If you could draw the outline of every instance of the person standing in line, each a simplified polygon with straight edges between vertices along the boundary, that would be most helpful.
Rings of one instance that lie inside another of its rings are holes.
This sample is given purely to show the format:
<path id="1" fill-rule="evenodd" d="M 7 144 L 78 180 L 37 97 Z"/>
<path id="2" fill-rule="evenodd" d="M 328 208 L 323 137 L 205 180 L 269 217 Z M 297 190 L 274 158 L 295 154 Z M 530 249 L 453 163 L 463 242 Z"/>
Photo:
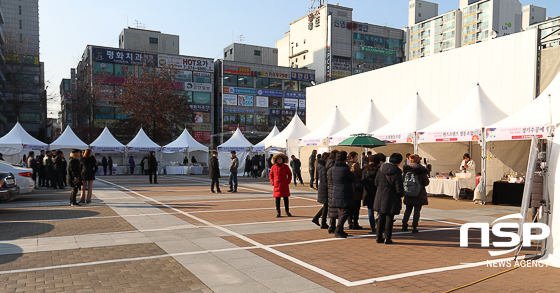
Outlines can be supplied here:
<path id="1" fill-rule="evenodd" d="M 405 156 L 405 165 L 408 165 L 410 162 L 410 158 L 411 154 L 409 153 L 408 152 Z"/>
<path id="2" fill-rule="evenodd" d="M 404 181 L 407 177 L 407 172 L 416 175 L 419 192 L 416 196 L 407 196 L 405 194 L 403 202 L 406 206 L 402 221 L 402 231 L 408 231 L 408 221 L 413 210 L 414 210 L 412 228 L 412 233 L 417 233 L 419 229 L 417 229 L 420 217 L 420 213 L 423 205 L 428 205 L 428 198 L 425 186 L 429 185 L 428 169 L 419 164 L 421 159 L 418 155 L 414 154 L 409 157 L 409 164 L 403 167 L 403 173 Z"/>
<path id="3" fill-rule="evenodd" d="M 382 164 L 376 176 L 375 183 L 377 187 L 377 191 L 374 202 L 374 211 L 378 212 L 377 224 L 377 243 L 393 244 L 392 238 L 393 222 L 394 216 L 399 214 L 402 207 L 402 198 L 404 194 L 402 172 L 399 166 L 403 160 L 402 154 L 394 153 L 390 156 L 388 163 Z M 385 234 L 385 239 L 383 238 L 383 234 Z"/>
<path id="4" fill-rule="evenodd" d="M 322 155 L 321 154 L 317 154 L 315 164 L 315 186 L 317 190 L 318 186 L 319 179 L 318 172 L 318 168 L 317 170 L 318 162 L 316 162 L 322 158 Z"/>
<path id="5" fill-rule="evenodd" d="M 236 155 L 236 151 L 232 151 L 230 152 L 231 156 L 231 160 L 229 168 L 230 175 L 229 176 L 229 188 L 228 192 L 235 193 L 237 192 L 238 183 L 237 176 L 239 164 L 239 160 Z"/>
<path id="6" fill-rule="evenodd" d="M 337 238 L 347 238 L 348 234 L 344 230 L 344 224 L 351 214 L 355 204 L 355 196 L 353 188 L 353 184 L 356 180 L 356 177 L 347 164 L 347 151 L 342 151 L 337 154 L 335 165 L 332 169 L 333 191 L 332 201 L 334 206 L 338 208 L 338 223 L 336 227 L 334 236 Z"/>
<path id="7" fill-rule="evenodd" d="M 109 175 L 112 175 L 113 165 L 113 161 L 111 156 L 108 156 L 108 163 L 109 171 Z"/>
<path id="8" fill-rule="evenodd" d="M 289 211 L 289 199 L 290 193 L 289 186 L 291 182 L 292 176 L 290 168 L 284 163 L 288 161 L 287 156 L 282 153 L 278 153 L 272 157 L 275 164 L 271 167 L 270 178 L 271 185 L 273 186 L 273 196 L 275 200 L 277 214 L 276 218 L 281 217 L 280 206 L 280 198 L 283 198 L 284 202 L 285 210 L 287 216 L 292 218 L 292 214 Z"/>
<path id="9" fill-rule="evenodd" d="M 310 177 L 310 189 L 313 190 L 314 190 L 314 184 L 313 186 L 315 179 L 315 164 L 317 152 L 317 150 L 313 150 L 311 156 L 310 154 L 308 165 Z"/>
<path id="10" fill-rule="evenodd" d="M 148 169 L 147 164 L 148 156 L 144 156 L 141 161 L 139 165 L 140 169 L 140 174 L 148 175 L 147 171 Z"/>
<path id="11" fill-rule="evenodd" d="M 37 169 L 38 165 L 35 158 L 34 153 L 34 151 L 29 151 L 28 155 L 27 164 L 28 168 L 31 168 L 32 170 L 32 178 L 37 186 L 37 174 L 38 170 Z"/>
<path id="12" fill-rule="evenodd" d="M 260 168 L 260 162 L 259 155 L 254 155 L 251 161 L 252 165 L 252 172 L 251 174 L 253 178 L 257 178 Z"/>
<path id="13" fill-rule="evenodd" d="M 103 175 L 107 175 L 107 168 L 108 164 L 107 160 L 105 156 L 103 156 L 101 162 L 103 170 Z"/>
<path id="14" fill-rule="evenodd" d="M 242 177 L 246 177 L 245 176 L 246 173 L 250 178 L 251 174 L 252 166 L 252 162 L 250 157 L 251 156 L 247 155 L 245 163 L 244 171 Z"/>
<path id="15" fill-rule="evenodd" d="M 80 150 L 74 149 L 70 154 L 70 160 L 68 163 L 67 184 L 72 188 L 70 198 L 70 206 L 76 206 L 74 205 L 80 206 L 80 203 L 76 202 L 76 197 L 81 184 L 80 154 Z"/>
<path id="16" fill-rule="evenodd" d="M 378 154 L 369 157 L 369 163 L 362 171 L 362 186 L 364 187 L 363 194 L 363 205 L 368 208 L 368 218 L 370 225 L 371 230 L 370 234 L 376 234 L 376 227 L 375 216 L 373 206 L 377 189 L 375 184 L 375 180 L 377 173 L 379 169 L 380 161 L 380 156 Z"/>
<path id="17" fill-rule="evenodd" d="M 292 171 L 293 175 L 294 185 L 297 186 L 297 180 L 299 179 L 301 185 L 304 186 L 304 184 L 301 175 L 301 161 L 294 156 L 296 155 L 291 155 L 290 167 Z"/>
<path id="18" fill-rule="evenodd" d="M 219 185 L 219 178 L 221 178 L 220 173 L 219 167 L 218 152 L 216 151 L 212 151 L 212 156 L 209 162 L 209 176 L 212 180 L 211 187 L 211 193 L 215 193 L 214 189 L 214 185 L 216 187 L 217 193 L 221 193 L 221 191 Z"/>
<path id="19" fill-rule="evenodd" d="M 129 163 L 130 170 L 130 174 L 132 175 L 134 174 L 135 162 L 133 156 L 130 156 L 128 161 Z"/>
<path id="20" fill-rule="evenodd" d="M 349 159 L 347 163 L 349 167 L 351 172 L 355 175 L 356 181 L 352 183 L 352 187 L 354 194 L 354 207 L 349 210 L 348 220 L 349 224 L 349 229 L 356 230 L 360 230 L 364 228 L 358 224 L 361 205 L 361 200 L 363 196 L 363 188 L 361 184 L 362 173 L 362 169 L 359 162 L 359 156 L 357 152 L 353 151 L 349 155 Z"/>
<path id="21" fill-rule="evenodd" d="M 319 182 L 317 186 L 318 193 L 317 196 L 317 202 L 318 202 L 324 205 L 317 213 L 311 221 L 322 228 L 320 229 L 328 229 L 329 227 L 327 224 L 328 202 L 328 183 L 326 165 L 326 161 L 330 154 L 326 152 L 322 154 L 321 159 L 317 160 L 317 171 Z M 321 217 L 321 224 L 319 224 L 319 217 Z"/>
<path id="22" fill-rule="evenodd" d="M 83 154 L 83 157 L 80 166 L 81 180 L 83 185 L 81 197 L 80 202 L 82 204 L 87 203 L 87 204 L 91 203 L 92 192 L 93 184 L 93 180 L 95 180 L 95 175 L 98 170 L 97 162 L 90 149 L 86 149 Z M 87 195 L 85 194 L 87 190 Z"/>
<path id="23" fill-rule="evenodd" d="M 157 160 L 155 156 L 155 151 L 151 151 L 148 158 L 147 163 L 148 161 L 148 165 L 149 181 L 151 185 L 152 183 L 152 175 L 154 176 L 153 181 L 154 184 L 158 184 L 157 179 L 157 172 L 158 164 Z"/>
<path id="24" fill-rule="evenodd" d="M 54 166 L 52 158 L 52 154 L 51 151 L 46 151 L 46 154 L 43 160 L 43 164 L 45 167 L 47 180 L 46 178 L 46 187 L 52 187 L 56 189 L 57 189 L 55 184 L 54 183 Z"/>
<path id="25" fill-rule="evenodd" d="M 43 162 L 45 155 L 45 150 L 41 150 L 40 153 L 40 154 L 37 158 L 37 165 L 39 173 L 39 186 L 44 187 L 45 185 L 46 178 L 45 167 L 43 163 Z"/>
<path id="26" fill-rule="evenodd" d="M 334 206 L 332 200 L 333 190 L 332 169 L 335 163 L 335 159 L 338 152 L 338 150 L 334 150 L 330 152 L 329 158 L 325 166 L 327 171 L 327 179 L 328 211 L 328 216 L 330 220 L 328 231 L 329 235 L 330 234 L 334 233 L 336 226 L 336 222 L 338 218 L 338 208 Z"/>
<path id="27" fill-rule="evenodd" d="M 58 184 L 58 189 L 63 189 L 64 187 L 64 180 L 66 177 L 65 175 L 67 167 L 67 162 L 62 151 L 60 150 L 56 151 L 57 155 L 55 161 L 55 171 L 57 175 L 57 180 L 56 184 Z"/>

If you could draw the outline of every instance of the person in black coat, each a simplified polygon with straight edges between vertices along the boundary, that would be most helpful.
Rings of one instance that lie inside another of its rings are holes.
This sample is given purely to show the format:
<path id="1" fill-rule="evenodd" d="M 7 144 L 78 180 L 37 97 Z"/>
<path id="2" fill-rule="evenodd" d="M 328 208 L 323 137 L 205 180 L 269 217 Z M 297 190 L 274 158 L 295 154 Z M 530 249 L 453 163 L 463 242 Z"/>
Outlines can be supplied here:
<path id="1" fill-rule="evenodd" d="M 291 155 L 290 167 L 292 171 L 294 183 L 295 186 L 297 186 L 297 179 L 299 179 L 301 185 L 304 186 L 304 185 L 301 174 L 301 164 L 300 160 L 295 157 L 295 155 Z"/>
<path id="2" fill-rule="evenodd" d="M 318 202 L 324 205 L 317 213 L 313 219 L 312 222 L 321 227 L 321 229 L 328 229 L 329 227 L 327 224 L 328 202 L 328 185 L 326 165 L 326 161 L 329 157 L 329 153 L 323 153 L 321 158 L 317 162 L 317 172 L 319 180 L 318 189 L 318 195 L 317 202 Z M 322 220 L 320 225 L 318 220 L 320 216 Z"/>
<path id="3" fill-rule="evenodd" d="M 80 205 L 76 200 L 77 193 L 81 185 L 80 150 L 74 149 L 70 154 L 70 160 L 68 163 L 67 182 L 68 186 L 72 187 L 70 198 L 70 206 Z"/>
<path id="4" fill-rule="evenodd" d="M 346 151 L 342 151 L 337 154 L 336 161 L 332 170 L 333 190 L 332 201 L 334 206 L 338 208 L 338 223 L 335 232 L 335 237 L 340 238 L 345 238 L 349 235 L 344 230 L 344 225 L 348 218 L 350 216 L 355 204 L 355 196 L 353 187 L 353 183 L 356 181 L 356 177 L 349 167 L 346 163 L 347 159 L 348 159 Z"/>
<path id="5" fill-rule="evenodd" d="M 368 209 L 368 217 L 371 229 L 371 234 L 376 234 L 376 225 L 374 211 L 373 206 L 377 189 L 375 184 L 375 180 L 380 164 L 380 156 L 377 154 L 369 156 L 369 164 L 365 166 L 362 172 L 362 186 L 364 187 L 363 194 L 363 206 L 366 206 Z"/>
<path id="6" fill-rule="evenodd" d="M 259 155 L 254 155 L 251 161 L 252 165 L 252 176 L 253 178 L 257 178 L 259 173 L 260 168 L 261 170 L 260 164 L 260 160 Z"/>
<path id="7" fill-rule="evenodd" d="M 382 164 L 376 176 L 375 183 L 377 190 L 374 202 L 374 211 L 378 212 L 377 225 L 377 243 L 385 242 L 387 244 L 392 244 L 392 233 L 394 216 L 399 214 L 402 207 L 402 203 L 401 199 L 404 193 L 403 184 L 402 172 L 399 166 L 402 162 L 403 158 L 401 154 L 397 153 L 393 153 L 389 159 L 389 163 Z M 383 233 L 385 233 L 385 241 L 383 238 Z"/>
<path id="8" fill-rule="evenodd" d="M 91 151 L 88 149 L 84 151 L 80 166 L 80 172 L 82 184 L 83 184 L 81 197 L 80 202 L 82 204 L 87 203 L 91 203 L 92 190 L 93 180 L 95 180 L 95 175 L 98 170 L 98 165 L 96 160 Z M 86 194 L 86 189 L 87 191 L 87 197 Z"/>
<path id="9" fill-rule="evenodd" d="M 64 179 L 66 176 L 67 162 L 62 151 L 57 149 L 56 153 L 57 155 L 54 162 L 55 169 L 57 181 L 57 182 L 54 183 L 57 184 L 59 189 L 63 189 L 64 187 Z"/>
<path id="10" fill-rule="evenodd" d="M 222 193 L 221 192 L 219 185 L 219 178 L 221 178 L 220 174 L 218 157 L 218 153 L 217 151 L 213 151 L 212 153 L 212 157 L 209 162 L 209 176 L 212 180 L 211 187 L 211 192 L 215 194 L 214 187 L 215 185 L 218 193 Z"/>
<path id="11" fill-rule="evenodd" d="M 332 168 L 334 167 L 336 155 L 338 152 L 338 150 L 333 150 L 330 154 L 328 159 L 325 165 L 327 172 L 327 184 L 328 206 L 328 216 L 330 220 L 328 232 L 330 234 L 334 233 L 336 226 L 336 221 L 338 217 L 338 208 L 333 205 L 332 198 L 333 187 L 332 174 Z"/>
<path id="12" fill-rule="evenodd" d="M 421 161 L 419 155 L 414 154 L 409 156 L 409 164 L 404 166 L 403 167 L 403 178 L 407 173 L 411 172 L 417 176 L 421 187 L 419 194 L 415 197 L 405 196 L 403 202 L 406 206 L 405 211 L 402 222 L 402 231 L 408 231 L 408 221 L 414 209 L 412 228 L 412 233 L 416 233 L 419 231 L 417 229 L 420 217 L 420 212 L 423 205 L 428 205 L 428 198 L 425 186 L 429 185 L 428 169 L 418 163 Z"/>
<path id="13" fill-rule="evenodd" d="M 113 161 L 111 156 L 108 156 L 108 163 L 109 171 L 109 175 L 112 175 L 113 165 Z"/>
<path id="14" fill-rule="evenodd" d="M 107 168 L 108 164 L 107 160 L 105 156 L 103 156 L 101 162 L 103 169 L 103 175 L 107 175 Z"/>
<path id="15" fill-rule="evenodd" d="M 251 176 L 252 166 L 252 161 L 249 155 L 246 158 L 244 170 L 243 176 L 244 178 L 246 173 L 249 177 Z"/>
<path id="16" fill-rule="evenodd" d="M 158 184 L 157 179 L 157 170 L 158 164 L 157 160 L 155 156 L 155 151 L 151 151 L 149 156 L 148 159 L 148 165 L 149 181 L 151 185 L 152 183 L 152 174 L 154 177 L 153 182 L 156 184 Z"/>

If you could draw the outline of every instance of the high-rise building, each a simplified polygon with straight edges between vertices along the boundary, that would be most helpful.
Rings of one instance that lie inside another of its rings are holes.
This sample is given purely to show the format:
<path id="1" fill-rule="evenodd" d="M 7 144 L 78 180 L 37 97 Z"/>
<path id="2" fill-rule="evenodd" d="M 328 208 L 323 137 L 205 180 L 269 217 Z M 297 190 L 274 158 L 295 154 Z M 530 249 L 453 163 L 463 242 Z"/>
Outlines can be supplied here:
<path id="1" fill-rule="evenodd" d="M 7 119 L 7 124 L 2 135 L 8 130 L 12 128 L 15 123 L 19 121 L 30 134 L 40 139 L 46 139 L 45 131 L 47 110 L 46 95 L 44 88 L 44 79 L 42 66 L 39 57 L 39 25 L 38 0 L 0 0 L 0 5 L 3 15 L 3 31 L 5 42 L 2 47 L 6 62 L 5 75 L 7 81 L 5 91 L 6 103 L 4 107 L 4 114 Z"/>
<path id="2" fill-rule="evenodd" d="M 8 130 L 6 129 L 7 123 L 7 119 L 5 111 L 6 103 L 6 98 L 5 94 L 6 88 L 6 77 L 5 70 L 6 62 L 4 54 L 2 50 L 0 50 L 0 134 L 5 134 Z M 5 46 L 4 25 L 4 16 L 0 5 L 0 46 Z"/>
<path id="3" fill-rule="evenodd" d="M 177 35 L 166 34 L 156 31 L 134 28 L 129 27 L 124 29 L 119 36 L 119 48 L 136 51 L 150 52 L 168 54 L 172 54 L 179 55 L 179 36 Z"/>
<path id="4" fill-rule="evenodd" d="M 421 0 L 410 0 L 409 3 L 408 26 L 410 27 L 416 24 L 425 20 L 430 19 L 438 15 L 438 5 L 439 4 Z"/>
<path id="5" fill-rule="evenodd" d="M 537 6 L 530 4 L 532 5 L 527 5 L 523 7 L 522 14 L 522 29 L 525 30 L 530 26 L 538 22 L 545 21 L 546 19 L 546 8 L 541 7 Z"/>
<path id="6" fill-rule="evenodd" d="M 234 43 L 224 48 L 223 60 L 234 61 L 274 66 L 278 65 L 278 49 L 269 47 L 250 45 L 238 43 Z"/>
<path id="7" fill-rule="evenodd" d="M 407 59 L 410 60 L 423 57 L 453 49 L 461 46 L 461 24 L 462 14 L 460 10 L 456 9 L 418 23 L 410 27 L 409 32 L 408 52 Z"/>
<path id="8" fill-rule="evenodd" d="M 275 42 L 278 49 L 278 65 L 296 68 L 306 68 L 315 70 L 316 82 L 320 83 L 403 62 L 405 33 L 402 29 L 398 29 L 355 21 L 352 17 L 352 8 L 328 4 L 319 7 L 307 15 L 291 23 L 290 29 L 283 38 Z"/>

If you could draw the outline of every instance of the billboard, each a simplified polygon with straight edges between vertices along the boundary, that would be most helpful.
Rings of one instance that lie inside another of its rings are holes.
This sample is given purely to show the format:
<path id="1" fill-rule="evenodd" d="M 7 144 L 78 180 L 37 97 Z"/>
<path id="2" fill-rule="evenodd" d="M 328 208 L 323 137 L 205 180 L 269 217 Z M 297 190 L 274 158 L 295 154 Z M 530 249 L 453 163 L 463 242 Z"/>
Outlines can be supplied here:
<path id="1" fill-rule="evenodd" d="M 250 107 L 254 106 L 254 97 L 252 96 L 242 95 L 238 95 L 238 106 L 250 106 Z"/>
<path id="2" fill-rule="evenodd" d="M 257 96 L 256 99 L 256 106 L 259 107 L 263 107 L 267 108 L 269 104 L 269 98 L 265 96 Z"/>
<path id="3" fill-rule="evenodd" d="M 212 90 L 212 84 L 208 83 L 203 83 L 189 82 L 185 82 L 184 85 L 184 90 L 191 91 L 207 92 L 211 92 Z"/>
<path id="4" fill-rule="evenodd" d="M 247 76 L 251 76 L 251 71 L 249 67 L 245 67 L 235 66 L 224 65 L 223 68 L 223 73 L 225 74 L 229 74 Z"/>
<path id="5" fill-rule="evenodd" d="M 114 49 L 101 48 L 97 47 L 92 47 L 92 60 L 96 62 L 101 62 L 116 63 L 136 65 L 155 66 L 157 58 L 157 54 L 153 54 L 138 52 L 133 52 Z"/>
<path id="6" fill-rule="evenodd" d="M 226 105 L 237 105 L 237 95 L 224 94 L 223 97 L 223 104 Z"/>
<path id="7" fill-rule="evenodd" d="M 252 88 L 247 88 L 233 87 L 225 86 L 223 87 L 223 91 L 224 93 L 235 94 L 239 94 L 256 95 L 256 90 Z"/>
<path id="8" fill-rule="evenodd" d="M 257 89 L 257 95 L 261 96 L 278 97 L 283 97 L 283 91 L 279 90 L 260 89 Z"/>
<path id="9" fill-rule="evenodd" d="M 298 99 L 294 99 L 286 98 L 284 100 L 284 104 L 283 108 L 290 109 L 297 109 L 298 105 Z"/>
<path id="10" fill-rule="evenodd" d="M 193 70 L 199 71 L 214 72 L 214 61 L 212 60 L 193 57 L 179 56 L 174 55 L 158 54 L 158 66 L 163 67 L 170 66 L 176 69 Z"/>

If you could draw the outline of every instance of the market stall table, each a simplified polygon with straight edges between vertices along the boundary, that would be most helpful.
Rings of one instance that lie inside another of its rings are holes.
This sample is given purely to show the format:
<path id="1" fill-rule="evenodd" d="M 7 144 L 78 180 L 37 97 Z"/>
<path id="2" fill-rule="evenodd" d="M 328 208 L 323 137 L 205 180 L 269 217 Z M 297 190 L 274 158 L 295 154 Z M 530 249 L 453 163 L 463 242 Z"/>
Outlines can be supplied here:
<path id="1" fill-rule="evenodd" d="M 189 167 L 187 166 L 166 166 L 165 168 L 166 170 L 166 174 L 170 174 L 181 175 L 188 174 Z"/>
<path id="2" fill-rule="evenodd" d="M 429 194 L 442 194 L 450 196 L 457 200 L 459 199 L 460 189 L 461 189 L 459 179 L 443 179 L 429 178 L 430 183 L 426 188 L 426 192 Z"/>
<path id="3" fill-rule="evenodd" d="M 191 167 L 190 168 L 190 174 L 193 175 L 202 175 L 203 173 L 203 171 L 204 167 L 202 166 L 193 166 Z"/>
<path id="4" fill-rule="evenodd" d="M 524 183 L 510 183 L 506 181 L 497 181 L 493 183 L 492 205 L 506 204 L 514 206 L 521 206 L 523 195 Z"/>

